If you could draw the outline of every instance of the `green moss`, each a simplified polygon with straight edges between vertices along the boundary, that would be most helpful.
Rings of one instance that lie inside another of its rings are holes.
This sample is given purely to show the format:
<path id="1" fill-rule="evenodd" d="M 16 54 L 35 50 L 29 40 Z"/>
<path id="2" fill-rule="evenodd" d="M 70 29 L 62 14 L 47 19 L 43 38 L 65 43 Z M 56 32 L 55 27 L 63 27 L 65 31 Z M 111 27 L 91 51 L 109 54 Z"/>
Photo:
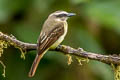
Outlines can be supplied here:
<path id="1" fill-rule="evenodd" d="M 7 42 L 6 42 L 2 40 L 0 40 L 0 58 L 2 55 L 4 50 L 2 49 L 7 48 L 8 45 Z"/>
<path id="2" fill-rule="evenodd" d="M 21 58 L 25 60 L 26 49 L 24 52 L 23 49 L 19 47 L 14 43 L 10 41 L 8 41 L 8 45 L 10 45 L 14 46 L 14 47 L 19 49 L 21 52 Z"/>
<path id="3" fill-rule="evenodd" d="M 26 51 L 23 51 L 22 48 L 18 47 L 17 45 L 10 41 L 7 42 L 3 40 L 0 40 L 0 57 L 1 57 L 4 51 L 4 48 L 6 48 L 11 45 L 15 47 L 16 48 L 18 48 L 21 52 L 21 58 L 25 59 L 25 57 Z M 2 61 L 0 61 L 0 63 L 3 67 L 3 74 L 2 74 L 4 78 L 5 76 L 5 69 L 6 67 Z M 3 34 L 1 31 L 0 34 Z"/>
<path id="4" fill-rule="evenodd" d="M 6 49 L 8 45 L 8 43 L 2 40 L 0 40 L 0 58 L 2 55 L 5 47 Z M 0 61 L 0 63 L 3 67 L 3 74 L 2 74 L 4 78 L 5 76 L 5 69 L 6 67 L 2 61 Z"/>
<path id="5" fill-rule="evenodd" d="M 24 52 L 23 49 L 19 47 L 15 44 L 13 43 L 9 43 L 12 45 L 16 48 L 18 48 L 21 52 L 21 58 L 25 60 L 26 49 Z"/>
<path id="6" fill-rule="evenodd" d="M 26 51 L 24 51 L 20 48 L 18 48 L 21 52 L 21 58 L 25 60 L 25 57 Z"/>
<path id="7" fill-rule="evenodd" d="M 116 65 L 112 64 L 111 65 L 114 71 L 114 76 L 115 80 L 120 80 L 120 65 Z"/>
<path id="8" fill-rule="evenodd" d="M 69 66 L 73 61 L 72 58 L 72 56 L 68 54 L 66 56 L 68 57 L 68 61 L 67 62 Z"/>
<path id="9" fill-rule="evenodd" d="M 76 56 L 77 62 L 78 60 L 79 65 L 82 65 L 82 62 L 84 62 L 88 63 L 89 61 L 89 59 L 88 58 L 84 58 Z M 72 57 L 70 54 L 65 55 L 68 57 L 68 61 L 67 62 L 69 66 L 72 62 L 73 62 Z"/>
<path id="10" fill-rule="evenodd" d="M 0 61 L 0 63 L 3 67 L 3 74 L 2 74 L 4 78 L 5 76 L 5 69 L 6 67 L 2 61 Z"/>
<path id="11" fill-rule="evenodd" d="M 82 65 L 82 62 L 84 62 L 88 63 L 89 61 L 89 59 L 88 58 L 84 58 L 76 56 L 77 62 L 78 60 L 79 65 Z"/>

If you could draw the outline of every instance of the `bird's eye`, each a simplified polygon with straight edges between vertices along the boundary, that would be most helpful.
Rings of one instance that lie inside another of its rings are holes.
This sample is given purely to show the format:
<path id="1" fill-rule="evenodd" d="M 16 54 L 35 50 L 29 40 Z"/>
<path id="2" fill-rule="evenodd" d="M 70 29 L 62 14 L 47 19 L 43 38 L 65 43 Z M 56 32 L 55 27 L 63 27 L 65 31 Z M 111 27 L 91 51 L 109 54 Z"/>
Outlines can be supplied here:
<path id="1" fill-rule="evenodd" d="M 60 14 L 55 17 L 67 17 L 67 14 Z"/>

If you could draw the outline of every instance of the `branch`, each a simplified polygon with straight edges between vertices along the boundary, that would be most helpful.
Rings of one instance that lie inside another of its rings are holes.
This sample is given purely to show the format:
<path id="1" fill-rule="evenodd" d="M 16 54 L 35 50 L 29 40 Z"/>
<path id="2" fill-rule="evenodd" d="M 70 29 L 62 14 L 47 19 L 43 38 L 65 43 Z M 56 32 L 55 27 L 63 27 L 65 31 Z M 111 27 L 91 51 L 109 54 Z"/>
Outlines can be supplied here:
<path id="1" fill-rule="evenodd" d="M 95 60 L 106 63 L 107 64 L 112 64 L 110 63 L 115 64 L 119 65 L 120 63 L 120 57 L 118 56 L 109 55 L 105 55 L 89 52 L 85 51 L 81 48 L 76 49 L 69 46 L 61 45 L 60 45 L 53 51 L 59 51 L 65 53 L 63 54 L 68 54 L 73 55 L 84 58 L 89 58 L 87 59 Z M 21 49 L 29 51 L 30 50 L 36 50 L 37 46 L 36 44 L 28 43 L 23 42 L 18 40 L 13 36 L 9 36 L 0 32 L 0 40 L 6 41 L 6 42 L 15 44 L 15 46 L 21 48 Z"/>

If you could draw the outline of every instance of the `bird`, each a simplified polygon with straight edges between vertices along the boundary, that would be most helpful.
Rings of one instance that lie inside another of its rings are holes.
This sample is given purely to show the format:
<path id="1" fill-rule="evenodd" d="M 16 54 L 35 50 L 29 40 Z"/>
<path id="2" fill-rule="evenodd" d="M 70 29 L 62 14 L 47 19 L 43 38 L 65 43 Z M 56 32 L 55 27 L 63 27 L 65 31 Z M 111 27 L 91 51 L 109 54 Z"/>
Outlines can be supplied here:
<path id="1" fill-rule="evenodd" d="M 37 41 L 37 53 L 32 65 L 30 70 L 28 74 L 29 77 L 33 77 L 35 74 L 37 68 L 40 62 L 40 61 L 46 52 L 50 49 L 56 49 L 57 46 L 61 44 L 60 43 L 64 40 L 65 35 L 66 36 L 68 28 L 67 19 L 72 16 L 74 16 L 77 14 L 73 13 L 67 13 L 69 12 L 58 10 L 60 11 L 56 11 L 50 14 L 44 23 L 40 33 L 40 35 Z"/>

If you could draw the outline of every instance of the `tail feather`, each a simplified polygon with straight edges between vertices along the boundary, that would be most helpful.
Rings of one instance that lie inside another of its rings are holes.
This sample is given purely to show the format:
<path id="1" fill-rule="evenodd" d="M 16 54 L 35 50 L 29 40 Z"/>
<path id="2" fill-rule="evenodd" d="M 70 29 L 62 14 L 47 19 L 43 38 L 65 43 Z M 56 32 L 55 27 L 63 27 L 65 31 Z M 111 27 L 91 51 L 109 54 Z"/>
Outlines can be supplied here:
<path id="1" fill-rule="evenodd" d="M 37 55 L 39 54 L 37 54 L 33 63 L 31 67 L 30 71 L 28 75 L 29 77 L 33 77 L 35 73 L 39 63 L 43 56 L 45 52 L 44 53 Z"/>

